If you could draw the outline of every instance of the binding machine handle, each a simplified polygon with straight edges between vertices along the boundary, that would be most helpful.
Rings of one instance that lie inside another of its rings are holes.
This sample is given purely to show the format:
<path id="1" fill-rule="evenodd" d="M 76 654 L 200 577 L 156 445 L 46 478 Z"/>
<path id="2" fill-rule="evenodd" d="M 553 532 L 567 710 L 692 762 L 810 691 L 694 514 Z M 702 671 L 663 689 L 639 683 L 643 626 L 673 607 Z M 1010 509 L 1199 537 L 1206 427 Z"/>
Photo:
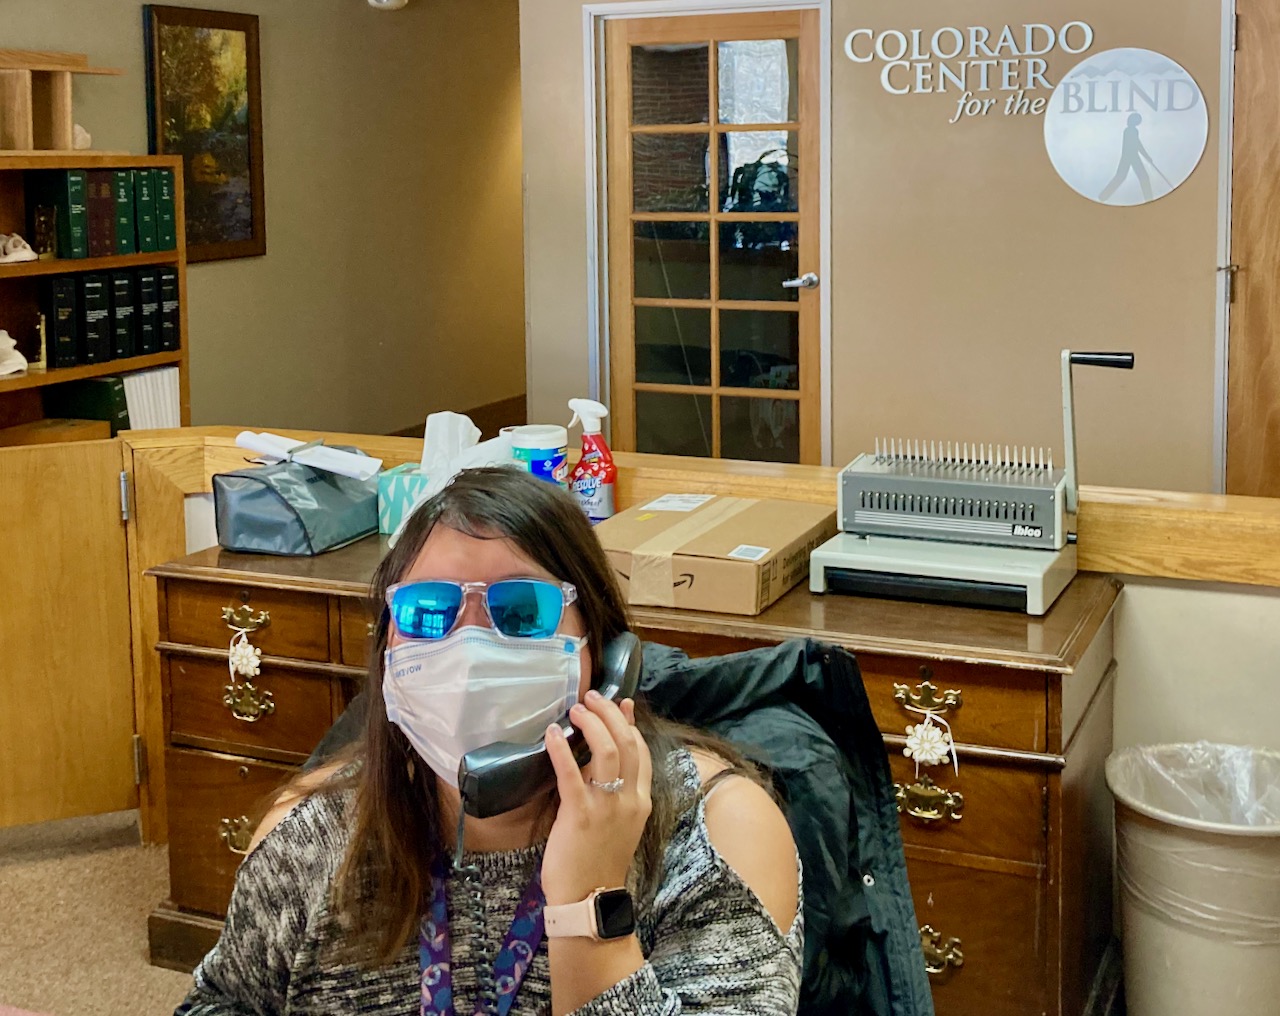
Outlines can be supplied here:
<path id="1" fill-rule="evenodd" d="M 1074 352 L 1065 348 L 1061 353 L 1063 418 L 1064 430 L 1066 512 L 1069 516 L 1068 525 L 1074 532 L 1074 516 L 1078 509 L 1078 497 L 1072 369 L 1073 365 L 1106 367 L 1124 369 L 1134 369 L 1135 357 L 1132 352 Z"/>

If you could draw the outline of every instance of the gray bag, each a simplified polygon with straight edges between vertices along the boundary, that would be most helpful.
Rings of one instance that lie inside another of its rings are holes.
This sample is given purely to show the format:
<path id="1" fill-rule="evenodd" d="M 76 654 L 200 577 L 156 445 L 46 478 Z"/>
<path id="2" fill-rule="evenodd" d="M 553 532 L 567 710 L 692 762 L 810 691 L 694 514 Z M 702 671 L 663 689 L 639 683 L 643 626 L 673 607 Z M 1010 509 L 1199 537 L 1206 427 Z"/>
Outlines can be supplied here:
<path id="1" fill-rule="evenodd" d="M 238 552 L 298 556 L 313 555 L 341 547 L 378 531 L 377 478 L 361 481 L 288 460 L 277 463 L 212 476 L 218 542 L 223 548 Z"/>

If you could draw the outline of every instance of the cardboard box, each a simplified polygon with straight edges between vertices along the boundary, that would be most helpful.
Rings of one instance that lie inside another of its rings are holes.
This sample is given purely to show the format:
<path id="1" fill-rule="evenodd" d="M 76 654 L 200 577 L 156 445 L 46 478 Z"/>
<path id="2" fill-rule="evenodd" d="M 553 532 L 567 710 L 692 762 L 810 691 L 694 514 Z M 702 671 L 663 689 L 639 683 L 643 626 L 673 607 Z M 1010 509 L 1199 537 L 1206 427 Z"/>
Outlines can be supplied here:
<path id="1" fill-rule="evenodd" d="M 377 479 L 379 533 L 389 535 L 395 532 L 404 516 L 416 505 L 419 497 L 428 486 L 428 477 L 419 471 L 419 462 L 405 464 L 380 472 Z"/>
<path id="2" fill-rule="evenodd" d="M 46 418 L 0 429 L 0 446 L 6 446 L 96 440 L 105 440 L 111 438 L 111 427 L 108 421 Z"/>
<path id="3" fill-rule="evenodd" d="M 595 530 L 620 580 L 624 596 L 631 605 L 662 606 L 750 615 L 758 614 L 809 575 L 809 553 L 836 533 L 835 511 L 832 507 L 801 502 L 706 495 L 667 495 L 628 510 L 599 524 Z"/>

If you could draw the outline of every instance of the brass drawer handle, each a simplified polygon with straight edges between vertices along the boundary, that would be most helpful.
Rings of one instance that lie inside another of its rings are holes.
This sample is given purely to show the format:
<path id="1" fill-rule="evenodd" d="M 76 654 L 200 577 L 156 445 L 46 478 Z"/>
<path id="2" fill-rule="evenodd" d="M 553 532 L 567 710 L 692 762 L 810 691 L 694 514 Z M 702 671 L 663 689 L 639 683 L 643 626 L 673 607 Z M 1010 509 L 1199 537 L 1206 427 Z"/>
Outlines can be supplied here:
<path id="1" fill-rule="evenodd" d="M 271 622 L 269 611 L 263 609 L 255 614 L 252 608 L 247 604 L 243 604 L 236 608 L 226 606 L 222 608 L 222 616 L 228 627 L 236 631 L 253 632 L 269 626 Z"/>
<path id="2" fill-rule="evenodd" d="M 944 941 L 941 934 L 928 924 L 919 929 L 926 970 L 931 975 L 940 975 L 946 973 L 949 967 L 958 969 L 964 966 L 964 958 L 961 939 L 954 937 L 949 937 Z"/>
<path id="3" fill-rule="evenodd" d="M 923 680 L 913 691 L 905 684 L 894 684 L 894 701 L 901 705 L 917 710 L 931 712 L 938 715 L 960 709 L 962 705 L 962 692 L 958 690 L 948 690 L 939 695 L 937 686 L 928 680 Z"/>
<path id="4" fill-rule="evenodd" d="M 256 722 L 263 717 L 274 713 L 276 705 L 271 691 L 259 691 L 251 682 L 228 683 L 224 688 L 223 701 L 236 719 L 245 722 Z"/>
<path id="5" fill-rule="evenodd" d="M 947 790 L 936 785 L 928 775 L 924 773 L 917 782 L 906 786 L 894 783 L 898 810 L 900 814 L 904 812 L 915 818 L 925 822 L 934 822 L 947 818 L 959 822 L 963 816 L 964 798 L 960 792 Z"/>
<path id="6" fill-rule="evenodd" d="M 250 820 L 246 815 L 234 819 L 226 818 L 221 818 L 219 835 L 229 851 L 236 855 L 243 856 L 247 855 L 254 831 Z"/>
<path id="7" fill-rule="evenodd" d="M 371 621 L 366 624 L 366 632 L 367 638 L 374 639 L 376 632 L 376 623 Z"/>

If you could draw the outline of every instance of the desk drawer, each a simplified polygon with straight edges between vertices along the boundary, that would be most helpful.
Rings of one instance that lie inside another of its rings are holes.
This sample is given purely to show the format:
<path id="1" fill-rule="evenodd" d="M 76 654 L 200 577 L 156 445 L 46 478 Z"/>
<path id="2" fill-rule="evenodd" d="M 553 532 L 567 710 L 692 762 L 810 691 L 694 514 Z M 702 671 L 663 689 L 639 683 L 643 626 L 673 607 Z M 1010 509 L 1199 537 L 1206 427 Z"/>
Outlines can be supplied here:
<path id="1" fill-rule="evenodd" d="M 257 820 L 280 787 L 296 772 L 293 768 L 224 755 L 169 748 L 165 755 L 169 806 L 169 861 L 171 897 L 176 905 L 218 916 L 224 916 L 243 851 Z"/>
<path id="2" fill-rule="evenodd" d="M 918 922 L 924 939 L 926 926 L 938 935 L 926 952 L 926 964 L 932 959 L 939 972 L 930 974 L 937 1016 L 1024 1016 L 1046 1012 L 1047 958 L 1043 922 L 1045 911 L 1043 880 L 908 858 L 908 870 Z M 951 938 L 964 959 L 961 967 L 942 960 Z"/>
<path id="3" fill-rule="evenodd" d="M 952 691 L 960 693 L 960 705 L 938 710 L 950 725 L 955 742 L 1037 752 L 1046 751 L 1047 687 L 1044 673 L 947 662 L 923 664 L 917 659 L 858 653 L 857 658 L 876 721 L 882 733 L 905 734 L 905 727 L 919 722 L 923 714 L 907 707 L 911 701 L 929 701 L 927 683 L 935 688 L 935 700 Z M 904 687 L 907 703 L 894 699 Z"/>
<path id="4" fill-rule="evenodd" d="M 236 611 L 251 624 L 259 622 L 248 634 L 250 642 L 264 654 L 313 661 L 330 661 L 327 596 L 224 584 L 169 581 L 166 588 L 168 641 L 206 647 L 226 648 L 235 631 L 223 616 L 226 609 Z"/>
<path id="5" fill-rule="evenodd" d="M 248 754 L 285 762 L 304 761 L 333 722 L 332 679 L 266 663 L 260 675 L 247 681 L 253 688 L 252 703 L 245 689 L 246 679 L 236 678 L 244 698 L 229 706 L 225 699 L 230 678 L 224 660 L 167 655 L 170 696 L 171 740 L 175 743 Z M 255 713 L 254 702 L 259 710 L 256 719 L 247 718 Z"/>
<path id="6" fill-rule="evenodd" d="M 1043 865 L 1046 861 L 1046 838 L 1044 826 L 1045 773 L 961 759 L 958 777 L 951 767 L 936 766 L 922 767 L 917 779 L 914 761 L 903 756 L 900 748 L 889 746 L 892 776 L 899 789 L 899 807 L 904 843 Z"/>
<path id="7" fill-rule="evenodd" d="M 343 598 L 340 603 L 341 661 L 344 665 L 352 666 L 367 667 L 369 663 L 369 656 L 373 646 L 374 620 L 370 613 L 369 606 L 365 600 Z"/>

